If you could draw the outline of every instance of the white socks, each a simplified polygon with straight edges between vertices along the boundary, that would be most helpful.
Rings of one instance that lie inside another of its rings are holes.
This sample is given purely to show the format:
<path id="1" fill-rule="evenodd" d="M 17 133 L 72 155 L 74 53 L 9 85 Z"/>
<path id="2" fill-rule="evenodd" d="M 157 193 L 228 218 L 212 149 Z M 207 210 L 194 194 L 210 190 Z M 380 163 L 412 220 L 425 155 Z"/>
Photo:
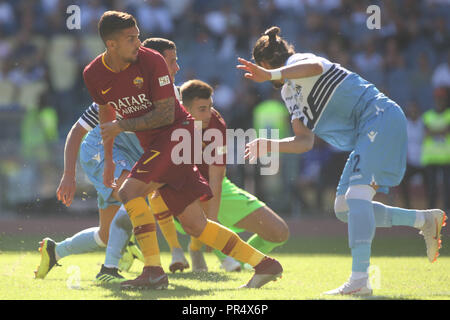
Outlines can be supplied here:
<path id="1" fill-rule="evenodd" d="M 350 278 L 351 282 L 353 280 L 358 280 L 366 278 L 370 277 L 369 276 L 367 272 L 352 272 Z"/>

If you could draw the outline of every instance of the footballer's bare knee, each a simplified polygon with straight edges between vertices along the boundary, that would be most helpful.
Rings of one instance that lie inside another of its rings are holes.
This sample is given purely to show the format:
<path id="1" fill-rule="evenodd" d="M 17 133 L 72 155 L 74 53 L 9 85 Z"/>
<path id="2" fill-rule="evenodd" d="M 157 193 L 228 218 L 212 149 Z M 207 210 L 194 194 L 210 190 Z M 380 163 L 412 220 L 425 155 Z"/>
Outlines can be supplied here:
<path id="1" fill-rule="evenodd" d="M 246 217 L 239 221 L 235 226 L 257 234 L 265 240 L 276 243 L 281 242 L 285 242 L 289 237 L 289 229 L 285 221 L 274 212 L 273 210 L 266 206 L 259 208 Z"/>
<path id="2" fill-rule="evenodd" d="M 121 186 L 117 193 L 122 203 L 125 204 L 131 200 L 130 197 L 128 190 L 125 188 L 125 184 Z"/>
<path id="3" fill-rule="evenodd" d="M 287 225 L 283 220 L 277 227 L 276 232 L 275 230 L 274 238 L 272 242 L 277 242 L 275 243 L 282 242 L 286 242 L 288 239 L 290 235 L 289 229 Z"/>
<path id="4" fill-rule="evenodd" d="M 183 212 L 177 217 L 182 225 L 184 230 L 190 235 L 194 237 L 199 237 L 202 233 L 205 228 L 208 221 L 205 216 L 201 207 L 196 201 L 187 206 Z"/>
<path id="5" fill-rule="evenodd" d="M 284 242 L 288 240 L 290 234 L 289 231 L 287 224 L 283 221 L 277 221 L 277 222 L 271 225 L 269 229 L 259 234 L 258 235 L 265 240 L 276 243 L 280 243 Z"/>
<path id="6" fill-rule="evenodd" d="M 127 178 L 119 189 L 118 195 L 121 200 L 121 202 L 125 204 L 134 199 L 140 197 L 145 197 L 151 192 L 155 190 L 159 186 L 163 184 L 152 183 L 152 181 L 148 184 L 142 181 L 132 178 Z"/>

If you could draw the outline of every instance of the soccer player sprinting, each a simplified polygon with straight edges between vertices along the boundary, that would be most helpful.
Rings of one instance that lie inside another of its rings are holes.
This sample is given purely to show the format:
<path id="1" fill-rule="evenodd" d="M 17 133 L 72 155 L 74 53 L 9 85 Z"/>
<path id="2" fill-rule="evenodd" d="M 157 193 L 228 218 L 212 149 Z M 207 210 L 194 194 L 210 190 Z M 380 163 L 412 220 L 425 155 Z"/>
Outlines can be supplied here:
<path id="1" fill-rule="evenodd" d="M 49 238 L 45 238 L 40 244 L 41 260 L 36 273 L 36 278 L 44 278 L 60 259 L 70 255 L 88 252 L 107 245 L 105 262 L 96 278 L 96 282 L 119 282 L 123 277 L 118 273 L 118 269 L 128 271 L 132 264 L 134 256 L 143 260 L 141 252 L 133 242 L 127 246 L 132 230 L 128 216 L 117 194 L 118 190 L 106 187 L 103 183 L 103 170 L 104 156 L 98 116 L 98 104 L 92 103 L 73 126 L 67 137 L 64 153 L 64 173 L 57 191 L 57 198 L 67 206 L 71 205 L 75 193 L 76 185 L 75 175 L 77 155 L 80 150 L 80 163 L 85 173 L 96 189 L 99 211 L 99 227 L 88 228 L 58 243 Z M 114 142 L 113 154 L 116 165 L 114 175 L 116 184 L 120 186 L 128 175 L 136 161 L 141 157 L 143 150 L 135 134 L 131 132 L 125 132 L 118 135 Z M 179 243 L 172 215 L 160 218 L 158 211 L 152 210 L 160 226 L 161 230 L 171 249 L 172 260 L 168 268 L 173 272 L 189 268 L 189 264 L 186 259 Z M 172 82 L 179 69 L 177 62 L 176 45 L 167 39 L 151 38 L 144 41 L 143 45 L 156 50 L 162 54 L 167 64 Z M 174 86 L 177 99 L 179 99 L 179 92 Z M 122 254 L 125 245 L 127 250 Z M 124 215 L 127 219 L 121 219 Z"/>
<path id="2" fill-rule="evenodd" d="M 445 213 L 440 209 L 422 210 L 412 210 L 387 206 L 381 203 L 372 201 L 377 191 L 387 193 L 389 188 L 400 183 L 405 170 L 406 160 L 406 120 L 403 112 L 398 105 L 383 94 L 372 84 L 363 79 L 358 75 L 329 60 L 309 53 L 303 54 L 295 53 L 293 46 L 279 36 L 280 31 L 279 27 L 271 27 L 256 42 L 253 51 L 254 64 L 242 58 L 237 59 L 241 64 L 236 67 L 246 72 L 244 76 L 256 82 L 271 81 L 276 88 L 281 88 L 281 94 L 291 116 L 291 125 L 296 136 L 280 140 L 257 139 L 247 144 L 246 157 L 252 160 L 271 151 L 272 144 L 277 144 L 279 152 L 294 153 L 308 152 L 314 145 L 314 134 L 341 150 L 351 151 L 338 185 L 335 203 L 335 212 L 338 219 L 348 223 L 348 237 L 352 258 L 352 272 L 348 281 L 340 287 L 324 294 L 372 295 L 372 291 L 368 279 L 368 268 L 370 263 L 371 245 L 376 227 L 407 226 L 418 228 L 424 237 L 429 261 L 435 261 L 441 246 L 440 233 L 446 219 Z"/>
<path id="3" fill-rule="evenodd" d="M 216 223 L 206 219 L 198 201 L 212 196 L 207 182 L 201 175 L 194 164 L 175 165 L 171 158 L 171 151 L 178 142 L 171 140 L 172 132 L 178 129 L 187 130 L 193 137 L 194 127 L 194 120 L 175 97 L 166 64 L 160 53 L 140 46 L 139 33 L 135 19 L 129 14 L 112 11 L 104 12 L 99 23 L 99 32 L 107 48 L 105 53 L 98 56 L 86 67 L 83 74 L 86 85 L 94 101 L 99 104 L 99 117 L 105 155 L 104 176 L 104 185 L 114 188 L 114 164 L 112 156 L 112 149 L 115 137 L 122 131 L 135 131 L 144 151 L 143 155 L 134 166 L 130 174 L 119 189 L 119 195 L 130 217 L 135 235 L 145 259 L 143 272 L 138 278 L 120 283 L 123 288 L 164 288 L 168 286 L 168 279 L 161 265 L 154 218 L 147 205 L 144 197 L 157 189 L 173 215 L 177 216 L 184 229 L 204 243 L 254 267 L 255 273 L 246 286 L 251 287 L 259 287 L 281 276 L 282 268 L 278 261 L 266 256 L 243 241 L 235 233 Z M 115 112 L 120 114 L 124 119 L 116 121 Z"/>

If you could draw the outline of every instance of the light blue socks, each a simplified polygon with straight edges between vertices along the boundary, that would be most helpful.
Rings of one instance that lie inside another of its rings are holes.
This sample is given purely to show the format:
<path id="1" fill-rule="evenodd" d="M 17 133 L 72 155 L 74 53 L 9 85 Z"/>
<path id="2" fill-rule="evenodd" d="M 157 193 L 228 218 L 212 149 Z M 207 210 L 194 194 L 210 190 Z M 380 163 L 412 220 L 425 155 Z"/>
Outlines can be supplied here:
<path id="1" fill-rule="evenodd" d="M 348 221 L 348 229 L 349 245 L 353 259 L 352 266 L 352 272 L 367 272 L 370 263 L 371 245 L 375 232 L 376 227 L 375 225 L 374 208 L 371 202 L 366 200 L 352 199 L 347 199 L 347 203 L 349 208 Z"/>
<path id="2" fill-rule="evenodd" d="M 122 205 L 116 214 L 111 224 L 109 234 L 109 239 L 106 251 L 105 259 L 104 264 L 107 267 L 118 267 L 119 261 L 122 256 L 122 252 L 126 246 L 128 241 L 132 234 L 133 227 L 130 219 L 125 209 Z"/>
<path id="3" fill-rule="evenodd" d="M 415 227 L 415 225 L 417 214 L 417 210 L 399 208 L 397 207 L 393 207 L 382 204 L 383 203 L 372 201 L 375 219 L 376 227 L 408 226 Z M 337 218 L 342 221 L 347 223 L 348 219 L 348 211 L 343 211 L 341 212 L 336 212 Z"/>
<path id="4" fill-rule="evenodd" d="M 68 238 L 61 242 L 56 244 L 56 254 L 58 259 L 65 257 L 69 255 L 78 254 L 89 252 L 106 246 L 99 237 L 98 233 L 99 227 L 93 227 L 81 231 L 70 238 Z"/>

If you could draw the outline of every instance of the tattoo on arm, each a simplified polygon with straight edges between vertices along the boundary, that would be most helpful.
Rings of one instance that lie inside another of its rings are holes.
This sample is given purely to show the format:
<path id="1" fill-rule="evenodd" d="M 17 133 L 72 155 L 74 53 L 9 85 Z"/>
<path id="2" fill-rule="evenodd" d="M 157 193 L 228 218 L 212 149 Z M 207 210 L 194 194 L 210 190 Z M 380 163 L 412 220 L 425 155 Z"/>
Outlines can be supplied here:
<path id="1" fill-rule="evenodd" d="M 165 126 L 173 123 L 174 119 L 175 111 L 175 98 L 171 97 L 166 99 L 156 101 L 154 104 L 155 108 L 151 111 L 142 116 L 136 118 L 132 118 L 119 120 L 119 124 L 121 128 L 125 131 L 141 131 L 146 130 L 153 129 Z"/>

